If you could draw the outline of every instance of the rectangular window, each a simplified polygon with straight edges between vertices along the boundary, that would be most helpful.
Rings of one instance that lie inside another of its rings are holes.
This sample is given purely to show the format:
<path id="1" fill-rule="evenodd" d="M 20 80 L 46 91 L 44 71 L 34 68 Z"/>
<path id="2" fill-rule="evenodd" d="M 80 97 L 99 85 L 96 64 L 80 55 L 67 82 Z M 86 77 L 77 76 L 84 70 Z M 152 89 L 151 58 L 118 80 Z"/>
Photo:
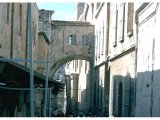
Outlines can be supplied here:
<path id="1" fill-rule="evenodd" d="M 102 32 L 101 37 L 102 44 L 101 49 L 101 55 L 103 55 L 104 47 L 104 20 L 102 23 L 102 29 L 101 27 Z"/>
<path id="2" fill-rule="evenodd" d="M 88 46 L 89 42 L 88 44 L 88 36 L 87 35 L 83 35 L 82 38 L 82 45 L 84 46 Z"/>
<path id="3" fill-rule="evenodd" d="M 69 45 L 76 45 L 76 35 L 70 35 L 69 38 Z"/>
<path id="4" fill-rule="evenodd" d="M 124 28 L 125 14 L 125 3 L 121 3 L 119 7 L 118 16 L 118 36 L 119 42 L 123 42 L 124 40 Z"/>
<path id="5" fill-rule="evenodd" d="M 134 3 L 128 3 L 128 14 L 127 27 L 127 34 L 130 38 L 133 34 L 133 22 L 134 8 Z"/>
<path id="6" fill-rule="evenodd" d="M 110 31 L 114 31 L 112 32 L 110 32 L 110 38 L 112 42 L 113 47 L 116 47 L 117 45 L 117 19 L 118 17 L 117 12 L 118 14 L 117 8 L 117 4 L 113 3 L 111 5 L 111 11 L 110 18 L 111 16 L 110 20 L 111 18 L 110 23 Z"/>

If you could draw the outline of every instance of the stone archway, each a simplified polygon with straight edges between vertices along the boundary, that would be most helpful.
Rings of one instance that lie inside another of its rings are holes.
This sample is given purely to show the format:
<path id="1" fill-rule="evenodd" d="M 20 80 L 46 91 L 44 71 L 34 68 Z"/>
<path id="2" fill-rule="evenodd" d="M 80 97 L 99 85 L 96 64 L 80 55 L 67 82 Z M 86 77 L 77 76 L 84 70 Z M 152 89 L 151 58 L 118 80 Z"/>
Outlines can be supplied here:
<path id="1" fill-rule="evenodd" d="M 58 69 L 59 68 L 66 63 L 73 60 L 78 60 L 79 59 L 89 61 L 92 65 L 93 61 L 93 58 L 89 57 L 90 56 L 76 55 L 68 55 L 70 56 L 66 56 L 60 59 L 55 62 L 54 63 L 51 67 L 50 72 L 50 76 L 52 76 Z"/>
<path id="2" fill-rule="evenodd" d="M 65 81 L 66 87 L 66 91 L 69 91 L 67 92 L 66 93 L 67 104 L 66 108 L 67 106 L 66 111 L 67 109 L 67 114 L 71 112 L 73 112 L 77 114 L 78 114 L 78 112 L 74 112 L 79 110 L 79 105 L 80 103 L 82 107 L 85 104 L 79 100 L 79 98 L 82 99 L 80 98 L 83 96 L 84 98 L 84 93 L 83 95 L 82 95 L 82 91 L 77 88 L 79 88 L 79 84 L 82 85 L 79 82 L 80 79 L 79 74 L 75 75 L 77 73 L 73 73 L 68 75 L 64 72 L 66 78 Z M 60 72 L 58 71 L 57 70 L 66 63 L 73 60 L 85 60 L 89 62 L 90 62 L 90 66 L 92 66 L 93 60 L 92 58 L 82 55 L 69 55 L 67 56 L 66 56 L 56 61 L 52 66 L 50 70 L 50 75 L 51 77 L 55 77 L 56 73 Z M 91 91 L 89 90 L 83 90 L 83 93 L 85 92 L 84 91 L 87 91 L 87 93 L 89 96 L 91 93 Z M 90 82 L 89 83 L 90 85 L 91 78 L 87 78 L 86 81 Z M 85 100 L 88 97 L 88 96 L 85 96 Z M 86 89 L 87 89 L 87 82 L 86 83 Z M 89 98 L 88 100 L 90 100 L 90 96 Z M 74 89 L 76 89 L 78 90 L 73 90 Z M 68 76 L 68 78 L 67 78 L 66 76 Z M 85 106 L 86 108 L 88 107 L 86 106 Z M 86 75 L 88 75 L 87 73 Z M 72 77 L 73 75 L 73 79 Z M 81 96 L 81 97 L 80 97 L 78 96 Z"/>

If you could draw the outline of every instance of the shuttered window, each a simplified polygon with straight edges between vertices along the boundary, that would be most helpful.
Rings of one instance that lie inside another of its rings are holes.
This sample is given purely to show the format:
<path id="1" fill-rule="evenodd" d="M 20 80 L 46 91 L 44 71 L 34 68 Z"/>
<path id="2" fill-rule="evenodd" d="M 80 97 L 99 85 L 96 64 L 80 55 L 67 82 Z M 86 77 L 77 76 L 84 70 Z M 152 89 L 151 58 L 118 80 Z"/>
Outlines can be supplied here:
<path id="1" fill-rule="evenodd" d="M 118 17 L 118 38 L 119 42 L 123 42 L 124 40 L 124 29 L 125 15 L 125 3 L 121 3 L 119 6 Z"/>
<path id="2" fill-rule="evenodd" d="M 127 26 L 127 34 L 130 38 L 133 34 L 133 23 L 134 9 L 134 3 L 128 3 L 128 13 Z"/>
<path id="3" fill-rule="evenodd" d="M 110 39 L 112 42 L 112 44 L 115 48 L 117 44 L 117 4 L 112 3 L 111 5 L 110 18 Z"/>

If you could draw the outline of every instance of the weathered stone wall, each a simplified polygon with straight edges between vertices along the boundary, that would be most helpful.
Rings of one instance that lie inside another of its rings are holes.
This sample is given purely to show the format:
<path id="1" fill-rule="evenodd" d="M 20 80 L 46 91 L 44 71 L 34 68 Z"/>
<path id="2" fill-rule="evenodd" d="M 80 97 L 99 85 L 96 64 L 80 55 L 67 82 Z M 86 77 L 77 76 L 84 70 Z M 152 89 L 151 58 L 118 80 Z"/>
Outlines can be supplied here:
<path id="1" fill-rule="evenodd" d="M 77 55 L 88 56 L 92 58 L 93 56 L 94 51 L 94 47 L 93 43 L 94 43 L 93 31 L 93 27 L 92 25 L 88 25 L 88 23 L 74 22 L 69 22 L 63 21 L 65 22 L 57 21 L 53 21 L 52 26 L 52 34 L 51 41 L 52 39 L 51 49 L 52 53 L 51 54 L 51 59 L 53 60 L 53 64 L 59 60 L 66 57 L 66 56 L 73 55 Z M 89 37 L 89 45 L 87 46 L 83 46 L 82 43 L 82 35 L 88 35 Z M 69 36 L 72 35 L 76 35 L 76 45 L 69 45 Z"/>
<path id="2" fill-rule="evenodd" d="M 39 71 L 39 72 L 44 74 L 45 72 L 46 74 L 46 65 L 45 61 L 49 60 L 48 59 L 49 45 L 47 41 L 44 36 L 45 32 L 44 34 L 39 34 L 38 36 L 38 40 L 35 47 L 35 51 L 37 51 L 36 57 L 35 60 L 42 61 L 45 63 L 43 64 L 38 64 L 34 63 L 38 66 L 36 66 L 36 70 Z"/>
<path id="3" fill-rule="evenodd" d="M 1 14 L 1 29 L 0 33 L 1 39 L 0 43 L 2 47 L 0 49 L 0 56 L 6 57 L 9 58 L 13 57 L 14 58 L 20 58 L 24 59 L 28 57 L 25 56 L 29 56 L 29 52 L 28 47 L 29 49 L 29 43 L 26 36 L 27 34 L 27 17 L 28 3 L 1 3 L 1 11 L 5 11 Z M 37 41 L 38 37 L 38 8 L 36 4 L 34 2 L 32 5 L 32 12 L 33 34 L 33 47 Z M 11 30 L 13 26 L 13 36 L 12 38 L 13 42 L 12 47 L 13 45 L 13 49 L 11 49 Z M 7 20 L 7 5 L 9 5 L 8 14 L 8 23 Z M 13 54 L 12 55 L 11 57 L 11 50 Z M 13 7 L 13 11 L 12 13 L 12 9 Z M 13 18 L 12 20 L 12 16 L 13 14 Z M 21 13 L 20 11 L 21 8 Z M 27 55 L 26 53 L 27 50 Z M 20 63 L 23 64 L 25 63 Z M 13 19 L 13 23 L 12 21 Z"/>
<path id="4" fill-rule="evenodd" d="M 114 108 L 113 106 L 114 111 L 114 115 L 117 116 L 119 115 L 118 107 L 120 94 L 119 93 L 119 88 L 120 82 L 122 85 L 122 94 L 124 94 L 120 97 L 122 97 L 122 106 L 121 110 L 122 112 L 122 116 L 128 116 L 129 114 L 133 116 L 134 112 L 134 93 L 135 83 L 134 85 L 135 78 L 134 80 L 135 74 L 135 52 L 133 51 L 134 52 L 130 52 L 124 56 L 119 58 L 115 60 L 111 63 L 110 74 L 111 85 L 109 86 L 111 87 L 110 90 L 112 90 L 113 94 L 114 97 L 113 97 L 112 101 L 114 101 Z M 130 104 L 127 106 L 125 105 Z M 127 110 L 130 109 L 130 111 Z M 126 62 L 127 61 L 129 62 Z M 115 84 L 112 84 L 113 83 Z M 129 100 L 131 101 L 128 101 Z"/>
<path id="5" fill-rule="evenodd" d="M 109 53 L 110 79 L 110 115 L 119 116 L 134 116 L 134 99 L 135 95 L 134 91 L 135 87 L 135 36 L 133 33 L 134 28 L 133 23 L 134 14 L 133 3 L 121 3 L 115 4 L 117 3 L 111 3 L 110 5 L 110 9 L 109 38 Z M 120 17 L 122 19 L 123 17 L 124 22 L 120 21 Z"/>
<path id="6" fill-rule="evenodd" d="M 139 21 L 137 25 L 138 29 L 138 34 L 137 32 L 138 38 L 138 44 L 137 73 L 136 95 L 136 107 L 135 116 L 151 117 L 159 117 L 160 115 L 160 107 L 159 109 L 160 103 L 159 104 L 160 99 L 160 88 L 160 84 L 159 80 L 160 76 L 159 77 L 160 71 L 160 63 L 159 65 L 160 57 L 160 53 L 159 55 L 160 48 L 159 46 L 160 42 L 159 40 L 160 36 L 159 31 L 158 33 L 160 26 L 160 20 L 159 18 L 160 14 L 159 3 L 150 3 L 143 9 L 141 9 L 141 11 L 138 15 L 138 21 Z"/>
<path id="7" fill-rule="evenodd" d="M 85 6 L 87 8 L 83 9 L 85 10 L 81 16 L 82 19 L 79 20 L 83 20 L 88 21 L 91 23 L 95 26 L 94 31 L 94 36 L 95 40 L 94 47 L 95 45 L 94 52 L 94 62 L 93 66 L 95 67 L 94 70 L 93 78 L 91 78 L 90 85 L 92 82 L 92 93 L 91 104 L 93 104 L 92 108 L 93 112 L 95 112 L 98 114 L 103 116 L 108 114 L 108 103 L 106 102 L 108 98 L 106 98 L 108 94 L 106 86 L 108 81 L 106 83 L 107 76 L 105 73 L 106 69 L 107 69 L 106 65 L 106 61 L 108 53 L 107 54 L 108 46 L 108 35 L 107 37 L 108 29 L 108 13 L 109 9 L 108 8 L 107 3 L 101 3 L 100 2 L 99 7 L 96 7 L 98 3 L 94 2 L 95 3 L 86 3 Z M 82 16 L 83 15 L 85 16 Z"/>
<path id="8" fill-rule="evenodd" d="M 0 28 L 1 26 L 0 36 L 1 36 L 0 38 L 1 42 L 0 40 L 1 44 L 0 42 L 1 46 L 0 51 L 0 56 L 9 57 L 10 57 L 10 41 L 11 37 L 10 33 L 11 21 L 10 23 L 11 19 L 11 4 L 8 5 L 10 5 L 9 8 L 10 9 L 9 12 L 10 13 L 9 16 L 9 22 L 7 25 L 6 20 L 6 14 L 7 4 L 3 3 L 0 3 L 1 5 L 0 10 L 1 8 L 0 12 L 1 10 L 1 24 Z M 5 12 L 2 12 L 3 11 Z"/>
<path id="9" fill-rule="evenodd" d="M 39 11 L 39 32 L 44 32 L 47 36 L 49 41 L 51 41 L 51 20 L 52 14 L 55 12 L 51 10 L 46 10 L 42 9 L 40 10 Z"/>

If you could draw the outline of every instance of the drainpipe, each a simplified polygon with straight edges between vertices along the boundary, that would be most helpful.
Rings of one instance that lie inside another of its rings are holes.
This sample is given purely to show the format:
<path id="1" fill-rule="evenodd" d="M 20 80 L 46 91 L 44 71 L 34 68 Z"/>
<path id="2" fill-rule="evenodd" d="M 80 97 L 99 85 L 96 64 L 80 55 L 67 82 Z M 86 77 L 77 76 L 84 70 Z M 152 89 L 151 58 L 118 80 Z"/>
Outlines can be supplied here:
<path id="1" fill-rule="evenodd" d="M 11 44 L 10 48 L 11 46 L 10 51 L 10 58 L 13 58 L 13 37 L 14 23 L 14 3 L 12 3 L 12 7 L 11 16 Z"/>
<path id="2" fill-rule="evenodd" d="M 48 45 L 48 54 L 46 64 L 46 75 L 45 88 L 45 94 L 44 107 L 44 117 L 47 117 L 46 114 L 47 116 L 46 112 L 47 108 L 47 104 L 48 90 L 48 79 L 49 65 L 49 61 L 48 63 L 49 59 L 50 47 Z"/>
<path id="3" fill-rule="evenodd" d="M 135 98 L 134 102 L 135 100 L 134 105 L 136 109 L 136 91 L 137 77 L 137 60 L 138 46 L 138 36 L 139 30 L 138 32 L 139 28 L 138 30 L 139 18 L 138 17 L 139 13 L 150 3 L 144 3 L 136 10 L 135 14 L 135 18 L 136 30 L 136 39 L 135 52 L 135 91 L 134 89 L 135 94 Z M 136 115 L 136 111 L 134 111 L 135 113 Z"/>
<path id="4" fill-rule="evenodd" d="M 26 43 L 25 56 L 26 61 L 28 57 L 27 58 L 28 54 L 28 21 L 29 7 L 29 2 L 28 4 L 27 11 L 27 15 L 26 28 Z M 25 66 L 27 67 L 27 62 L 25 62 Z"/>

